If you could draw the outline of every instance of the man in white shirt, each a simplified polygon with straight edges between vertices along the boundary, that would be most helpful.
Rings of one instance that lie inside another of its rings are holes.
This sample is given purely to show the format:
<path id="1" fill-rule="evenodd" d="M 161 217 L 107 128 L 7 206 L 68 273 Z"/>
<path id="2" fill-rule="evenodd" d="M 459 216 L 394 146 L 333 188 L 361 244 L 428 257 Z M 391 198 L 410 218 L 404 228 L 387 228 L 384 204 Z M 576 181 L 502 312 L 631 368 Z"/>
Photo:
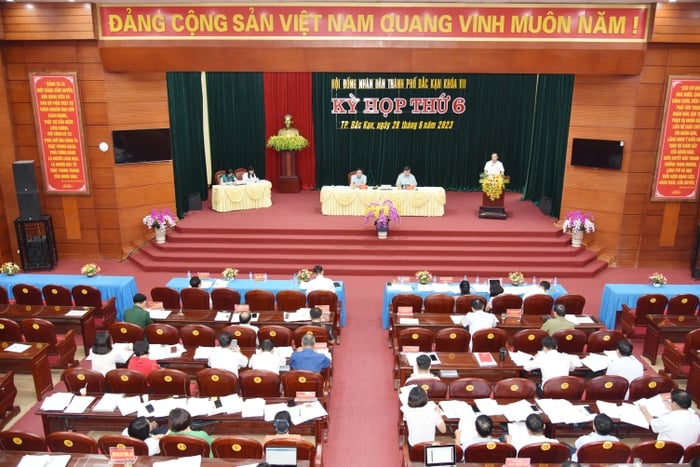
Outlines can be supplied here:
<path id="1" fill-rule="evenodd" d="M 525 294 L 524 298 L 526 298 L 530 296 L 543 294 L 546 295 L 548 294 L 548 290 L 550 289 L 551 285 L 549 281 L 544 280 L 539 283 L 537 287 L 535 287 L 529 292 Z"/>
<path id="2" fill-rule="evenodd" d="M 365 185 L 367 185 L 367 176 L 363 174 L 363 173 L 362 169 L 357 169 L 355 173 L 351 176 L 350 186 L 356 188 Z"/>
<path id="3" fill-rule="evenodd" d="M 692 403 L 691 396 L 686 390 L 676 389 L 671 392 L 670 408 L 670 412 L 657 418 L 653 418 L 645 406 L 640 405 L 640 409 L 649 423 L 652 431 L 658 434 L 657 439 L 659 440 L 674 441 L 679 443 L 685 448 L 697 442 L 700 435 L 700 418 L 694 410 L 690 408 Z"/>
<path id="4" fill-rule="evenodd" d="M 575 362 L 569 355 L 561 353 L 557 350 L 557 342 L 552 336 L 546 336 L 542 341 L 542 350 L 537 353 L 534 358 L 523 365 L 524 370 L 531 371 L 537 369 L 541 370 L 542 387 L 546 381 L 552 378 L 562 376 L 567 376 L 571 370 L 575 369 Z"/>
<path id="5" fill-rule="evenodd" d="M 495 441 L 499 441 L 492 437 L 493 422 L 491 418 L 482 414 L 475 418 L 473 415 L 460 418 L 459 427 L 455 432 L 455 439 L 462 447 L 465 452 L 470 445 L 484 442 Z"/>
<path id="6" fill-rule="evenodd" d="M 477 331 L 498 326 L 498 320 L 494 314 L 484 311 L 484 306 L 482 301 L 478 299 L 473 299 L 471 303 L 472 308 L 472 312 L 466 314 L 462 320 L 461 323 L 463 327 L 468 328 L 471 336 L 473 336 Z M 472 344 L 470 340 L 470 347 L 470 352 L 472 348 Z"/>
<path id="7" fill-rule="evenodd" d="M 612 360 L 608 366 L 606 373 L 608 375 L 622 376 L 630 383 L 635 379 L 642 376 L 644 371 L 644 368 L 642 364 L 636 357 L 632 355 L 633 347 L 629 341 L 625 340 L 620 340 L 617 345 L 617 356 L 620 358 Z M 627 399 L 629 395 L 629 389 L 625 397 Z"/>
<path id="8" fill-rule="evenodd" d="M 516 451 L 520 451 L 521 448 L 527 445 L 531 444 L 547 442 L 553 443 L 557 443 L 557 440 L 548 438 L 544 435 L 544 429 L 545 425 L 543 419 L 538 415 L 533 413 L 527 416 L 525 423 L 527 430 L 527 435 L 523 436 L 514 436 L 510 434 L 505 435 L 505 441 L 515 447 Z"/>
<path id="9" fill-rule="evenodd" d="M 275 351 L 273 341 L 269 339 L 265 339 L 261 344 L 261 351 L 252 355 L 249 360 L 249 368 L 257 370 L 264 370 L 273 372 L 279 375 L 280 367 L 285 365 L 285 359 Z"/>
<path id="10" fill-rule="evenodd" d="M 317 290 L 324 290 L 328 291 L 335 292 L 335 287 L 333 281 L 329 278 L 324 277 L 323 269 L 321 265 L 316 265 L 312 270 L 314 274 L 314 278 L 309 281 L 307 285 L 306 292 L 307 296 L 311 292 Z"/>
<path id="11" fill-rule="evenodd" d="M 504 174 L 504 167 L 501 161 L 498 160 L 498 153 L 492 153 L 491 160 L 486 162 L 484 169 L 484 173 L 489 176 L 491 175 Z"/>
<path id="12" fill-rule="evenodd" d="M 415 380 L 431 379 L 439 380 L 439 377 L 434 375 L 430 372 L 431 364 L 431 358 L 426 354 L 420 354 L 416 359 L 416 365 L 413 373 L 406 379 L 405 385 L 413 384 Z"/>
<path id="13" fill-rule="evenodd" d="M 611 441 L 615 442 L 620 440 L 618 438 L 610 434 L 613 427 L 613 421 L 607 414 L 597 414 L 593 421 L 593 431 L 589 434 L 581 436 L 575 440 L 575 446 L 577 452 L 572 455 L 572 460 L 578 461 L 577 456 L 578 449 L 587 444 L 600 441 Z"/>
<path id="14" fill-rule="evenodd" d="M 215 347 L 208 359 L 208 367 L 227 370 L 238 376 L 238 369 L 246 366 L 248 362 L 248 358 L 240 352 L 240 347 L 234 341 L 231 333 L 221 333 L 218 337 L 220 347 Z"/>
<path id="15" fill-rule="evenodd" d="M 396 186 L 400 188 L 404 188 L 410 186 L 417 187 L 417 180 L 415 176 L 411 173 L 411 169 L 409 166 L 405 166 L 403 170 L 397 177 Z"/>

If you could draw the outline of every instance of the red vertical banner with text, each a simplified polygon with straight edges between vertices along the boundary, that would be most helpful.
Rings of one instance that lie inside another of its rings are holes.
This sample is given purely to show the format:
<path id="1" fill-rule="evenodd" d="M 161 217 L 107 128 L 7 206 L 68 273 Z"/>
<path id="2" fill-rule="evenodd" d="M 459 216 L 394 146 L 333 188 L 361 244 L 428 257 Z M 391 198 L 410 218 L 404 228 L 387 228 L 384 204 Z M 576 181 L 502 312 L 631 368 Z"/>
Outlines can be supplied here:
<path id="1" fill-rule="evenodd" d="M 700 77 L 677 77 L 671 76 L 667 87 L 665 109 L 663 117 L 661 139 L 658 151 L 653 195 L 651 201 L 695 201 L 698 196 L 698 187 L 700 176 Z"/>
<path id="2" fill-rule="evenodd" d="M 85 157 L 82 121 L 76 73 L 30 73 L 31 90 L 44 185 L 44 189 L 47 194 L 89 194 L 89 189 Z"/>

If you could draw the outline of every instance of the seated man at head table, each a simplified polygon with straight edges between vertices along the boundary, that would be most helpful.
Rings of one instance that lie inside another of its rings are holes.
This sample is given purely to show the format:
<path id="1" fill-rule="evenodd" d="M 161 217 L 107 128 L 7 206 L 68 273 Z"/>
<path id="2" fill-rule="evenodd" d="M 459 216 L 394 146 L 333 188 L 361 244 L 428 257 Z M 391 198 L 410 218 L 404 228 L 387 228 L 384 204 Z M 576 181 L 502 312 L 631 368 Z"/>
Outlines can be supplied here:
<path id="1" fill-rule="evenodd" d="M 311 291 L 322 290 L 333 292 L 335 292 L 335 286 L 332 279 L 325 277 L 323 267 L 320 265 L 315 265 L 312 270 L 314 277 L 307 283 L 306 294 L 308 295 Z"/>
<path id="2" fill-rule="evenodd" d="M 562 330 L 566 330 L 575 328 L 575 324 L 565 319 L 566 311 L 566 306 L 563 304 L 557 304 L 554 309 L 554 317 L 549 319 L 542 324 L 541 330 L 545 331 L 551 336 L 556 332 Z"/>
<path id="3" fill-rule="evenodd" d="M 314 336 L 310 334 L 307 334 L 303 336 L 301 343 L 301 347 L 291 355 L 289 363 L 292 370 L 307 370 L 319 373 L 324 369 L 329 367 L 331 363 L 330 359 L 325 354 L 315 351 L 314 347 L 316 342 Z"/>
<path id="4" fill-rule="evenodd" d="M 367 185 L 367 176 L 363 174 L 363 170 L 358 168 L 354 174 L 352 176 L 350 182 L 350 186 L 354 188 Z"/>
<path id="5" fill-rule="evenodd" d="M 550 281 L 543 280 L 539 282 L 538 286 L 534 288 L 531 292 L 527 293 L 524 298 L 527 297 L 534 295 L 547 295 L 549 290 L 551 287 Z"/>
<path id="6" fill-rule="evenodd" d="M 415 176 L 411 173 L 411 169 L 409 166 L 405 166 L 402 172 L 398 176 L 396 182 L 396 187 L 403 188 L 410 186 L 417 187 L 417 181 Z"/>
<path id="7" fill-rule="evenodd" d="M 259 180 L 257 176 L 253 167 L 254 166 L 248 166 L 247 170 L 243 173 L 242 178 L 242 180 L 247 182 L 248 183 L 254 183 L 258 181 Z"/>

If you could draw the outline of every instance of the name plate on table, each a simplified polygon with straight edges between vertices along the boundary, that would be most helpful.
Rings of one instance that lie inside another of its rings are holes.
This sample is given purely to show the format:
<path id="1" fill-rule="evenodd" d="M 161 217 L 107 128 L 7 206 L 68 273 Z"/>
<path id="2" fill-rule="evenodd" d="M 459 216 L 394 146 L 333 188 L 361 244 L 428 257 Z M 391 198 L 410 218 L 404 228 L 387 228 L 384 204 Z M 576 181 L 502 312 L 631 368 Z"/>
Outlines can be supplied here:
<path id="1" fill-rule="evenodd" d="M 506 316 L 507 320 L 508 318 L 521 319 L 522 315 L 522 309 L 507 309 L 506 312 Z"/>
<path id="2" fill-rule="evenodd" d="M 249 304 L 235 304 L 234 307 L 234 311 L 250 311 L 250 307 Z"/>
<path id="3" fill-rule="evenodd" d="M 136 460 L 135 451 L 134 447 L 115 447 L 113 446 L 109 448 L 110 463 L 115 464 L 133 464 Z"/>

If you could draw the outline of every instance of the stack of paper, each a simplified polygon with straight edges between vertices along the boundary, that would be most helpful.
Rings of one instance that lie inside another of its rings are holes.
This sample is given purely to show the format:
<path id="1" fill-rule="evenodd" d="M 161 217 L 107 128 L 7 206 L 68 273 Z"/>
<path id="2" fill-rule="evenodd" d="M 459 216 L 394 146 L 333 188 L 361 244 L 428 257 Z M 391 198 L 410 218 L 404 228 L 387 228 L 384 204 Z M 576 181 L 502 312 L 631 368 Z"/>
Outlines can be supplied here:
<path id="1" fill-rule="evenodd" d="M 648 429 L 650 425 L 641 411 L 638 406 L 630 403 L 622 403 L 619 408 L 620 414 L 620 421 L 643 428 Z"/>
<path id="2" fill-rule="evenodd" d="M 193 416 L 205 415 L 209 415 L 213 413 L 215 408 L 213 402 L 209 398 L 191 397 L 186 400 L 186 410 Z"/>
<path id="3" fill-rule="evenodd" d="M 264 408 L 264 420 L 269 422 L 273 421 L 277 413 L 283 411 L 287 411 L 291 414 L 290 407 L 285 403 L 277 403 L 273 404 L 266 404 Z"/>
<path id="4" fill-rule="evenodd" d="M 403 317 L 399 318 L 399 324 L 404 325 L 419 325 L 420 321 L 418 318 L 408 318 Z"/>
<path id="5" fill-rule="evenodd" d="M 166 319 L 170 316 L 171 312 L 171 310 L 158 309 L 149 309 L 149 314 L 152 319 L 158 319 L 162 320 Z"/>
<path id="6" fill-rule="evenodd" d="M 491 367 L 499 365 L 491 353 L 487 352 L 474 352 L 473 355 L 480 367 Z"/>
<path id="7" fill-rule="evenodd" d="M 658 394 L 650 398 L 643 398 L 638 400 L 634 402 L 635 405 L 640 406 L 644 406 L 652 417 L 659 417 L 666 414 L 670 412 L 670 409 L 666 402 L 660 394 Z"/>
<path id="8" fill-rule="evenodd" d="M 31 345 L 24 344 L 20 343 L 14 343 L 4 349 L 5 351 L 10 352 L 17 353 L 21 353 L 31 348 Z"/>
<path id="9" fill-rule="evenodd" d="M 284 321 L 287 322 L 310 321 L 311 317 L 310 316 L 310 308 L 301 308 L 295 312 L 284 312 Z"/>
<path id="10" fill-rule="evenodd" d="M 499 405 L 500 409 L 507 420 L 511 422 L 522 421 L 526 419 L 529 415 L 533 413 L 533 410 L 530 404 L 527 400 L 522 400 L 508 404 Z"/>
<path id="11" fill-rule="evenodd" d="M 63 412 L 66 413 L 83 413 L 87 408 L 96 398 L 92 396 L 74 396 L 70 403 Z"/>
<path id="12" fill-rule="evenodd" d="M 581 315 L 579 316 L 571 314 L 566 314 L 565 319 L 576 325 L 585 324 L 594 324 L 593 320 L 590 316 L 586 315 Z"/>
<path id="13" fill-rule="evenodd" d="M 231 318 L 232 312 L 218 311 L 215 316 L 215 321 L 218 321 L 229 322 Z"/>
<path id="14" fill-rule="evenodd" d="M 230 394 L 232 395 L 223 396 L 218 399 L 221 401 L 223 411 L 229 414 L 238 413 L 242 411 L 243 405 L 243 401 L 238 394 Z"/>
<path id="15" fill-rule="evenodd" d="M 461 325 L 464 315 L 449 315 L 454 325 Z"/>
<path id="16" fill-rule="evenodd" d="M 68 392 L 56 392 L 56 393 L 49 395 L 43 402 L 41 406 L 41 410 L 52 410 L 63 411 L 70 403 L 74 395 Z"/>
<path id="17" fill-rule="evenodd" d="M 266 402 L 264 398 L 252 398 L 244 400 L 242 407 L 242 412 L 241 416 L 244 418 L 257 417 L 263 417 L 264 415 Z"/>
<path id="18" fill-rule="evenodd" d="M 472 418 L 476 417 L 475 416 L 473 409 L 467 402 L 458 400 L 448 400 L 444 401 L 440 401 L 439 405 L 443 413 L 447 418 L 456 419 L 460 419 L 468 417 Z"/>
<path id="19" fill-rule="evenodd" d="M 98 403 L 93 407 L 92 412 L 113 412 L 117 407 L 119 403 L 125 396 L 124 394 L 114 393 L 104 393 Z"/>
<path id="20" fill-rule="evenodd" d="M 495 399 L 485 398 L 481 399 L 475 399 L 474 401 L 477 407 L 482 414 L 490 416 L 504 415 L 500 407 Z"/>
<path id="21" fill-rule="evenodd" d="M 201 466 L 202 458 L 200 454 L 196 456 L 180 457 L 180 458 L 164 461 L 153 462 L 153 467 L 197 467 Z"/>
<path id="22" fill-rule="evenodd" d="M 290 412 L 292 423 L 297 425 L 313 419 L 320 418 L 328 415 L 328 413 L 319 401 L 313 401 L 315 402 L 310 402 L 299 404 L 291 408 L 286 408 Z"/>
<path id="23" fill-rule="evenodd" d="M 198 360 L 208 360 L 215 348 L 213 347 L 197 347 L 194 354 L 193 359 Z"/>
<path id="24" fill-rule="evenodd" d="M 603 354 L 590 353 L 584 358 L 580 361 L 587 367 L 594 372 L 597 372 L 607 368 L 610 362 L 610 359 L 607 355 Z"/>
<path id="25" fill-rule="evenodd" d="M 75 309 L 68 311 L 65 315 L 65 316 L 70 317 L 82 317 L 86 312 L 87 314 L 87 310 Z"/>
<path id="26" fill-rule="evenodd" d="M 176 358 L 182 355 L 187 350 L 180 344 L 173 345 L 151 344 L 149 346 L 149 359 L 154 360 L 160 360 L 170 358 Z"/>
<path id="27" fill-rule="evenodd" d="M 548 417 L 552 423 L 584 423 L 592 420 L 596 415 L 587 411 L 584 406 L 572 404 L 570 401 L 563 399 L 537 399 L 537 404 Z"/>
<path id="28" fill-rule="evenodd" d="M 510 358 L 516 365 L 520 366 L 524 366 L 525 363 L 532 360 L 533 356 L 520 350 L 516 352 L 509 351 Z"/>
<path id="29" fill-rule="evenodd" d="M 117 402 L 117 406 L 122 416 L 126 416 L 138 411 L 141 406 L 141 396 L 131 396 L 129 397 L 124 397 Z"/>
<path id="30" fill-rule="evenodd" d="M 48 466 L 55 467 L 66 467 L 71 458 L 70 454 L 55 454 L 51 455 L 47 454 L 28 454 L 23 456 L 17 466 L 18 467 L 44 467 Z"/>

